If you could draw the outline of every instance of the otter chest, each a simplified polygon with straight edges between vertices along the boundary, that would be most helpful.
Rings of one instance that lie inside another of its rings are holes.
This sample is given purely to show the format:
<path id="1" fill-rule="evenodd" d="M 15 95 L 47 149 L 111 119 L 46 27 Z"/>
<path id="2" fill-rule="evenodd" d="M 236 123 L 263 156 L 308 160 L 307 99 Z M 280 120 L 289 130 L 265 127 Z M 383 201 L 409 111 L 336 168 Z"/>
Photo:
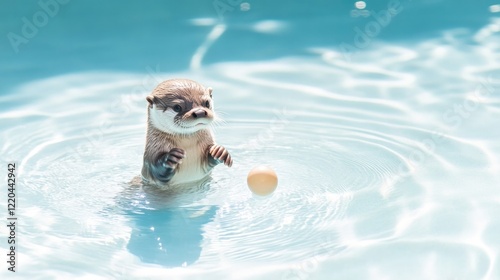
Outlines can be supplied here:
<path id="1" fill-rule="evenodd" d="M 185 157 L 180 164 L 176 173 L 173 177 L 171 183 L 174 184 L 187 182 L 200 180 L 200 179 L 204 178 L 207 174 L 203 165 L 206 156 L 206 152 L 204 148 L 194 139 L 185 138 L 187 139 L 183 139 L 177 143 L 177 147 L 183 149 L 185 152 Z"/>

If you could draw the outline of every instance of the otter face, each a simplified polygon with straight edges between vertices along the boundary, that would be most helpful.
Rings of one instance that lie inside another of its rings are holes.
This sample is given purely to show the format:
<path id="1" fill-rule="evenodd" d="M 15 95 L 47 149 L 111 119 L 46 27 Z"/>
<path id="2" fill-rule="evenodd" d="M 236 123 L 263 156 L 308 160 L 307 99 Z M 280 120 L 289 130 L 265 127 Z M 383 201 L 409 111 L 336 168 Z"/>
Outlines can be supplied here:
<path id="1" fill-rule="evenodd" d="M 158 129 L 164 132 L 172 134 L 191 134 L 208 127 L 212 122 L 214 118 L 212 92 L 211 88 L 206 89 L 194 81 L 186 80 L 169 80 L 162 83 L 146 98 L 149 103 L 149 115 L 151 124 Z"/>

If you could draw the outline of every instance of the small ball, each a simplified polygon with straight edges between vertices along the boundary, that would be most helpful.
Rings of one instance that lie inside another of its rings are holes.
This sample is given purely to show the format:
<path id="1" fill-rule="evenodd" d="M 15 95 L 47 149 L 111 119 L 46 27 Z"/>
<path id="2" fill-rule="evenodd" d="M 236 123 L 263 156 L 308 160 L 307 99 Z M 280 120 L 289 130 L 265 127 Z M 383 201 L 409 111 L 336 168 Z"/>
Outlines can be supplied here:
<path id="1" fill-rule="evenodd" d="M 257 166 L 251 170 L 248 174 L 247 178 L 247 182 L 248 186 L 253 193 L 259 195 L 263 196 L 268 195 L 274 192 L 277 187 L 278 181 L 277 175 L 274 170 L 268 167 L 264 166 Z"/>

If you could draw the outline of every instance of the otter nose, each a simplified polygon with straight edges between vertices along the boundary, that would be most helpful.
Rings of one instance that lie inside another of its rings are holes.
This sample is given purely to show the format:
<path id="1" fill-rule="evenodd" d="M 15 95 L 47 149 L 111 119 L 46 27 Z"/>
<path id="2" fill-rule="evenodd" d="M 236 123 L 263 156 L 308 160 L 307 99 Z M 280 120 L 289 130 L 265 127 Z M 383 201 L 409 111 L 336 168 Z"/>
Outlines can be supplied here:
<path id="1" fill-rule="evenodd" d="M 192 111 L 192 116 L 195 118 L 202 118 L 207 116 L 207 112 L 205 110 L 201 109 L 198 109 L 193 112 Z"/>

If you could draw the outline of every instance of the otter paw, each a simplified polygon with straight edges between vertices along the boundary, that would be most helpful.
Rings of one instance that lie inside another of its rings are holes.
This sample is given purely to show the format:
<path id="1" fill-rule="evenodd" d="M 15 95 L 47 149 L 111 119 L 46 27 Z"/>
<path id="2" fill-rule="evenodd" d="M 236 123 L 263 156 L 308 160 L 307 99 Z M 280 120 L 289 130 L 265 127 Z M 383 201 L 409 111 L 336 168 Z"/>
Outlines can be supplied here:
<path id="1" fill-rule="evenodd" d="M 167 168 L 171 169 L 175 169 L 182 161 L 182 160 L 185 156 L 185 153 L 183 149 L 177 148 L 172 148 L 168 153 L 166 157 L 165 158 L 163 165 Z"/>
<path id="2" fill-rule="evenodd" d="M 224 163 L 226 166 L 231 167 L 233 162 L 231 156 L 227 150 L 227 149 L 222 146 L 214 144 L 210 147 L 209 152 L 210 156 L 211 156 L 216 160 L 221 163 Z"/>

